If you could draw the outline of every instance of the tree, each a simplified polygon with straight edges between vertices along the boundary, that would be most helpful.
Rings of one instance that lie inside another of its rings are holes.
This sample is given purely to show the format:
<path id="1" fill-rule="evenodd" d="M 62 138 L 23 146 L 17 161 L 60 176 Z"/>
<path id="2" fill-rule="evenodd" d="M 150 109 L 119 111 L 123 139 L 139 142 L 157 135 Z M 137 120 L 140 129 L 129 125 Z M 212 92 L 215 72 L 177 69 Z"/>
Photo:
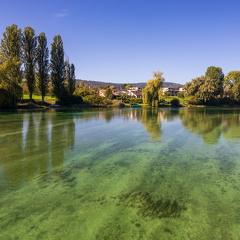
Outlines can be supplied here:
<path id="1" fill-rule="evenodd" d="M 214 100 L 220 96 L 221 98 L 223 95 L 223 86 L 224 74 L 222 73 L 222 69 L 219 67 L 210 66 L 212 67 L 208 67 L 205 76 L 198 77 L 194 79 L 193 78 L 191 82 L 187 82 L 184 87 L 188 96 L 195 96 L 198 100 L 199 101 L 207 102 L 211 100 Z"/>
<path id="2" fill-rule="evenodd" d="M 240 71 L 230 71 L 225 78 L 225 89 L 229 90 L 228 91 L 229 96 L 235 100 L 239 101 L 240 99 Z"/>
<path id="3" fill-rule="evenodd" d="M 69 60 L 66 60 L 65 63 L 65 79 L 67 91 L 70 96 L 72 96 L 76 88 L 75 70 L 75 68 L 74 64 L 70 64 Z"/>
<path id="4" fill-rule="evenodd" d="M 40 91 L 42 98 L 43 103 L 46 95 L 49 77 L 49 51 L 47 45 L 47 37 L 46 39 L 45 33 L 40 33 L 38 37 L 38 43 L 36 53 L 36 72 L 37 86 Z"/>
<path id="5" fill-rule="evenodd" d="M 223 93 L 223 89 L 224 73 L 222 72 L 222 68 L 213 66 L 211 66 L 207 68 L 207 70 L 205 74 L 206 80 L 207 78 L 207 83 L 212 86 L 213 93 L 212 91 L 213 98 L 214 97 L 218 97 L 218 96 L 222 97 Z"/>
<path id="6" fill-rule="evenodd" d="M 52 89 L 53 93 L 59 101 L 60 100 L 62 99 L 65 93 L 64 78 L 64 69 L 65 65 L 64 60 L 64 51 L 62 39 L 60 35 L 56 35 L 53 39 L 53 43 L 51 45 L 51 64 L 50 62 L 51 75 Z"/>
<path id="7" fill-rule="evenodd" d="M 15 58 L 16 61 L 21 62 L 22 52 L 21 54 L 22 40 L 22 33 L 21 29 L 16 25 L 14 24 L 6 28 L 6 30 L 3 34 L 3 38 L 1 41 L 0 50 L 0 54 L 1 64 L 10 58 Z M 20 75 L 21 77 L 21 72 L 19 68 Z M 21 80 L 20 78 L 19 83 Z"/>
<path id="8" fill-rule="evenodd" d="M 30 27 L 25 27 L 23 37 L 23 59 L 25 67 L 25 72 L 24 70 L 26 81 L 27 79 L 27 84 L 29 91 L 30 102 L 31 100 L 32 102 L 32 96 L 35 86 L 35 70 L 36 54 L 37 38 L 35 35 L 35 30 Z"/>
<path id="9" fill-rule="evenodd" d="M 132 86 L 133 85 L 129 83 L 127 84 L 123 84 L 122 87 L 124 89 L 130 89 Z"/>
<path id="10" fill-rule="evenodd" d="M 22 90 L 20 86 L 22 79 L 21 65 L 22 55 L 21 49 L 22 45 L 22 30 L 16 25 L 14 24 L 6 28 L 6 30 L 3 34 L 3 38 L 0 45 L 0 55 L 1 73 L 0 80 L 1 84 L 0 88 L 4 90 L 5 94 L 4 95 L 7 99 L 6 101 L 8 107 L 14 106 L 20 99 L 22 95 Z M 1 93 L 0 97 L 3 96 Z"/>
<path id="11" fill-rule="evenodd" d="M 159 101 L 162 95 L 162 85 L 164 81 L 163 74 L 162 72 L 156 71 L 158 72 L 153 72 L 153 76 L 156 78 L 150 80 L 147 82 L 147 86 L 143 89 L 143 102 L 151 106 L 158 106 Z"/>
<path id="12" fill-rule="evenodd" d="M 109 86 L 106 90 L 105 96 L 110 99 L 113 99 L 114 95 L 113 96 L 112 90 Z"/>
<path id="13" fill-rule="evenodd" d="M 184 86 L 185 91 L 188 96 L 192 96 L 196 95 L 199 91 L 200 86 L 204 83 L 205 79 L 205 77 L 204 76 L 198 77 L 194 79 L 193 78 L 191 82 L 187 82 Z"/>
<path id="14" fill-rule="evenodd" d="M 13 77 L 15 74 L 15 70 L 19 68 L 20 63 L 14 58 L 8 58 L 4 63 L 0 64 L 0 107 L 11 107 L 15 106 L 21 97 L 22 95 L 22 89 L 18 83 L 17 83 Z"/>

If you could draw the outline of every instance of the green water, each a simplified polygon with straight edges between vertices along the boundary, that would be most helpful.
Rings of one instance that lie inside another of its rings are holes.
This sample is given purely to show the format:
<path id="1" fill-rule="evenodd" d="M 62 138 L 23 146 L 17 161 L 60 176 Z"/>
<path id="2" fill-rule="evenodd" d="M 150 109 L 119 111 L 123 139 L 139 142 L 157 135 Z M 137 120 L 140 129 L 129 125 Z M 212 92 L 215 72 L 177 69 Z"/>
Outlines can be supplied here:
<path id="1" fill-rule="evenodd" d="M 240 110 L 235 109 L 153 109 L 146 108 L 142 109 L 108 109 L 76 111 L 14 112 L 0 112 L 0 239 L 57 239 L 103 240 L 114 239 L 150 239 L 154 240 L 171 239 L 194 239 L 204 240 L 221 239 L 225 240 L 240 239 Z"/>

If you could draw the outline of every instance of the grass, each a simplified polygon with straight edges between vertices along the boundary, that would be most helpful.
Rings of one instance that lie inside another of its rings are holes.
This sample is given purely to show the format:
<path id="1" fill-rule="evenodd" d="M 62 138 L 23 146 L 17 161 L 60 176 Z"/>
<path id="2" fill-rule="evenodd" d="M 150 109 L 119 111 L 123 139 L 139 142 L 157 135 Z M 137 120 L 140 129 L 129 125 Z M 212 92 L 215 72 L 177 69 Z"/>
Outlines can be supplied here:
<path id="1" fill-rule="evenodd" d="M 188 100 L 189 98 L 188 97 L 182 98 L 180 98 L 176 96 L 169 96 L 164 98 L 166 102 L 169 102 L 169 104 L 171 100 L 175 98 L 178 98 L 180 102 L 181 105 L 187 105 L 188 104 Z"/>
<path id="2" fill-rule="evenodd" d="M 41 101 L 42 99 L 43 98 L 39 95 L 35 95 L 35 94 L 32 96 L 33 100 L 37 101 Z M 48 96 L 46 96 L 45 99 L 46 102 L 50 101 L 53 102 L 51 101 L 56 101 L 56 97 Z M 24 100 L 28 100 L 29 99 L 29 95 L 24 94 L 23 97 Z"/>

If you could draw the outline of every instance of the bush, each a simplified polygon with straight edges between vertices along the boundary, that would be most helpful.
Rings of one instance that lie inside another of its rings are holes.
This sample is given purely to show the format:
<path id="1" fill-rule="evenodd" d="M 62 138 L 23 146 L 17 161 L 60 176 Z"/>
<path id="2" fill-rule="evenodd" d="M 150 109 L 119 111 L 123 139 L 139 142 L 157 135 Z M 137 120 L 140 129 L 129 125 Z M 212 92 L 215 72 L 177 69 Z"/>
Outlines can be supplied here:
<path id="1" fill-rule="evenodd" d="M 118 107 L 122 108 L 125 107 L 125 104 L 119 100 L 113 100 L 112 103 L 114 107 Z"/>
<path id="2" fill-rule="evenodd" d="M 83 100 L 81 96 L 71 95 L 73 96 L 68 95 L 64 95 L 66 96 L 62 97 L 62 99 L 58 101 L 56 101 L 56 104 L 64 105 L 69 106 L 73 105 L 82 104 L 83 102 Z"/>
<path id="3" fill-rule="evenodd" d="M 171 106 L 180 106 L 180 102 L 178 98 L 173 98 L 170 102 Z"/>
<path id="4" fill-rule="evenodd" d="M 95 95 L 88 95 L 83 98 L 84 102 L 88 103 L 92 105 L 102 105 L 103 99 L 105 98 Z"/>
<path id="5" fill-rule="evenodd" d="M 0 88 L 0 108 L 2 108 L 15 107 L 21 98 L 22 94 L 22 88 L 20 86 L 16 85 L 9 89 L 6 89 Z"/>

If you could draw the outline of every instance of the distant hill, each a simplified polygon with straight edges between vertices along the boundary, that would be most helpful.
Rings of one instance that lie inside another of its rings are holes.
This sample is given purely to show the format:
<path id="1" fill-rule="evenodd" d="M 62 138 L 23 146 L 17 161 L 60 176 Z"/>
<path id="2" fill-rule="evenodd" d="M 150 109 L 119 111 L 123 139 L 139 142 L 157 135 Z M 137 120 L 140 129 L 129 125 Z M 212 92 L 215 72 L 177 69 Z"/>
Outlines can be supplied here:
<path id="1" fill-rule="evenodd" d="M 104 82 L 88 80 L 84 80 L 78 79 L 75 81 L 79 82 L 81 81 L 85 83 L 83 84 L 87 84 L 95 87 L 110 86 L 115 86 L 119 88 L 121 88 L 122 87 L 124 83 L 120 83 Z M 170 82 L 164 82 L 162 87 L 175 88 L 183 87 L 183 85 L 181 84 Z M 143 88 L 146 86 L 146 83 L 142 83 L 144 82 L 140 83 L 128 83 L 130 84 L 134 87 L 138 87 Z"/>

